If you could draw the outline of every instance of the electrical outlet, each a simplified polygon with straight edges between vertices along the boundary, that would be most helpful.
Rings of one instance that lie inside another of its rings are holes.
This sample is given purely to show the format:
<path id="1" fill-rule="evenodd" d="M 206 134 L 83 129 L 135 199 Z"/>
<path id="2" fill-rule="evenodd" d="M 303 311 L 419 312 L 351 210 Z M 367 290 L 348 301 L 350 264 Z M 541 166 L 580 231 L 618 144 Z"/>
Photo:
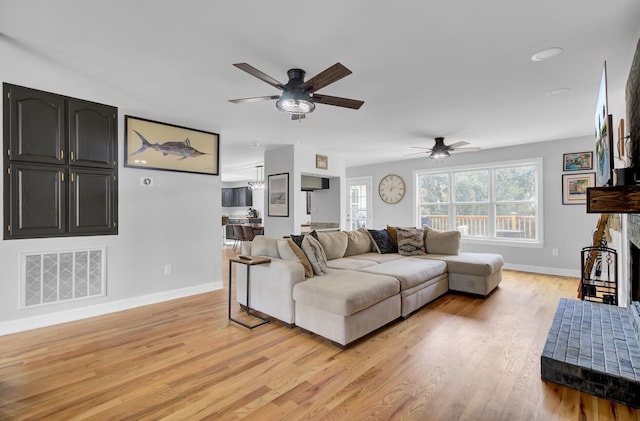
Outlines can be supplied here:
<path id="1" fill-rule="evenodd" d="M 554 249 L 556 248 L 552 249 L 552 255 L 556 257 L 560 255 L 559 254 L 558 249 Z"/>
<path id="2" fill-rule="evenodd" d="M 164 267 L 164 275 L 170 275 L 172 272 L 172 265 L 170 264 L 165 264 Z"/>

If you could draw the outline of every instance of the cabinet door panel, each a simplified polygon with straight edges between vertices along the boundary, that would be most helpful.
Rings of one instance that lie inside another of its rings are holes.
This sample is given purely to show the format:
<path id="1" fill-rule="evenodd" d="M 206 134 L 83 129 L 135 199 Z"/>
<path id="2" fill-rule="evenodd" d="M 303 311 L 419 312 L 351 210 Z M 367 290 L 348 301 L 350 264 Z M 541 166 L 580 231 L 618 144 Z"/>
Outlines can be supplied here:
<path id="1" fill-rule="evenodd" d="M 253 191 L 247 187 L 245 187 L 244 190 L 245 202 L 245 206 L 253 206 Z"/>
<path id="2" fill-rule="evenodd" d="M 233 206 L 233 189 L 231 188 L 222 188 L 222 206 L 225 207 L 229 207 Z"/>
<path id="3" fill-rule="evenodd" d="M 109 106 L 73 99 L 68 99 L 69 158 L 72 165 L 112 168 L 116 167 L 116 148 L 117 144 L 116 135 L 117 130 L 116 126 L 117 109 Z"/>
<path id="4" fill-rule="evenodd" d="M 9 129 L 10 159 L 14 161 L 24 161 L 59 164 L 64 162 L 63 150 L 65 143 L 64 110 L 64 98 L 53 94 L 22 87 L 5 85 L 5 97 L 9 96 Z"/>
<path id="5" fill-rule="evenodd" d="M 11 193 L 9 206 L 5 206 L 5 218 L 10 221 L 10 225 L 5 232 L 5 237 L 18 238 L 62 235 L 65 231 L 64 205 L 65 197 L 65 174 L 61 168 L 53 165 L 35 165 L 15 163 L 11 165 L 10 170 Z"/>
<path id="6" fill-rule="evenodd" d="M 115 213 L 116 209 L 115 198 L 116 183 L 114 170 L 106 170 L 75 167 L 70 169 L 69 219 L 69 232 L 77 234 L 87 233 L 96 234 L 117 234 L 116 228 Z"/>

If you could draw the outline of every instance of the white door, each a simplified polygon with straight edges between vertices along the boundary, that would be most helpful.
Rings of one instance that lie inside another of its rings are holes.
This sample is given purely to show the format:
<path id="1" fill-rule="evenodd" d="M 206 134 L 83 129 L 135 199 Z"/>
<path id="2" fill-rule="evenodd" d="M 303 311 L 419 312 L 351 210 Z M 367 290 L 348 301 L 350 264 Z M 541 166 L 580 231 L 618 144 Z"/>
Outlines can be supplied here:
<path id="1" fill-rule="evenodd" d="M 347 229 L 352 230 L 365 227 L 371 227 L 372 223 L 372 217 L 371 213 L 372 207 L 372 200 L 371 196 L 372 186 L 372 177 L 359 177 L 357 178 L 351 178 L 347 179 L 346 221 Z"/>

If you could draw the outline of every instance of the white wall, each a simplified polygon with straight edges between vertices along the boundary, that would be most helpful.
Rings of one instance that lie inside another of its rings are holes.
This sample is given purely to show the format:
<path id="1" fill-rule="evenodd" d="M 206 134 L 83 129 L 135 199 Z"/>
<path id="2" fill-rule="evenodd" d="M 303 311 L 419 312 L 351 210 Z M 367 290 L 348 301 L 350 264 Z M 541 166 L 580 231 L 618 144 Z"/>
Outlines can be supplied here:
<path id="1" fill-rule="evenodd" d="M 5 82 L 106 104 L 118 107 L 119 189 L 119 235 L 48 239 L 0 240 L 0 265 L 2 272 L 0 283 L 0 334 L 22 330 L 108 312 L 222 287 L 220 230 L 221 208 L 220 178 L 217 176 L 123 168 L 124 132 L 124 115 L 133 115 L 192 128 L 189 120 L 179 114 L 179 104 L 165 103 L 160 104 L 150 99 L 130 97 L 128 93 L 116 86 L 105 85 L 88 75 L 77 72 L 59 62 L 51 62 L 17 49 L 4 49 L 0 79 Z M 107 246 L 107 296 L 99 298 L 27 309 L 19 309 L 20 254 L 24 252 L 51 251 Z M 154 178 L 154 187 L 140 187 L 139 177 Z M 210 127 L 193 127 L 202 130 L 221 133 L 213 122 Z M 172 274 L 164 275 L 164 264 L 172 264 Z"/>
<path id="2" fill-rule="evenodd" d="M 268 185 L 268 176 L 274 174 L 289 173 L 289 217 L 268 217 L 268 187 L 265 191 L 265 214 L 264 223 L 266 236 L 279 237 L 300 233 L 302 224 L 306 224 L 310 219 L 306 212 L 306 192 L 301 191 L 301 174 L 312 175 L 323 177 L 338 178 L 339 187 L 336 194 L 341 197 L 340 192 L 345 191 L 346 186 L 344 157 L 337 153 L 328 154 L 311 148 L 294 145 L 289 145 L 265 151 L 265 179 Z M 321 170 L 316 168 L 316 154 L 328 155 L 328 170 Z M 338 199 L 338 210 L 340 217 L 340 226 L 344 226 L 346 212 L 341 199 Z M 339 222 L 337 221 L 321 221 L 325 222 Z"/>
<path id="3" fill-rule="evenodd" d="M 487 252 L 495 252 L 503 255 L 508 266 L 517 269 L 572 276 L 580 276 L 580 248 L 590 245 L 592 232 L 596 225 L 598 214 L 586 214 L 586 206 L 562 205 L 562 195 L 563 153 L 593 150 L 594 140 L 591 136 L 572 139 L 560 140 L 487 150 L 471 153 L 456 154 L 444 161 L 434 161 L 425 156 L 421 158 L 373 165 L 347 168 L 347 177 L 373 176 L 373 227 L 379 229 L 388 225 L 411 226 L 415 225 L 415 183 L 412 172 L 419 170 L 460 166 L 491 162 L 495 162 L 542 157 L 543 161 L 543 182 L 544 244 L 542 248 L 486 245 L 471 244 L 463 241 L 462 251 Z M 383 176 L 391 172 L 402 176 L 407 184 L 407 195 L 399 204 L 391 205 L 384 203 L 377 194 L 377 186 Z M 558 257 L 552 255 L 552 249 L 558 249 Z"/>
<path id="4" fill-rule="evenodd" d="M 322 223 L 336 223 L 340 224 L 341 218 L 341 209 L 346 198 L 344 192 L 341 188 L 342 184 L 341 179 L 337 177 L 329 178 L 329 189 L 316 190 L 311 193 L 311 213 L 310 218 L 311 222 Z"/>

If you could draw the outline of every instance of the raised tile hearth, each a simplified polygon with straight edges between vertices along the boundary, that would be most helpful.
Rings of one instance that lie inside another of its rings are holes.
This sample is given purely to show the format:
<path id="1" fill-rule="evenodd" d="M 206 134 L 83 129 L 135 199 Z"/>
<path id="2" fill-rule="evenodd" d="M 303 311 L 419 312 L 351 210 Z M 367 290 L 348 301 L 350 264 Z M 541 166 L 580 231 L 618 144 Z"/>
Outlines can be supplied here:
<path id="1" fill-rule="evenodd" d="M 541 358 L 541 369 L 542 379 L 566 386 L 610 400 L 640 409 L 640 345 L 637 327 L 640 323 L 638 302 L 627 308 L 585 301 L 561 299 L 554 317 Z"/>

